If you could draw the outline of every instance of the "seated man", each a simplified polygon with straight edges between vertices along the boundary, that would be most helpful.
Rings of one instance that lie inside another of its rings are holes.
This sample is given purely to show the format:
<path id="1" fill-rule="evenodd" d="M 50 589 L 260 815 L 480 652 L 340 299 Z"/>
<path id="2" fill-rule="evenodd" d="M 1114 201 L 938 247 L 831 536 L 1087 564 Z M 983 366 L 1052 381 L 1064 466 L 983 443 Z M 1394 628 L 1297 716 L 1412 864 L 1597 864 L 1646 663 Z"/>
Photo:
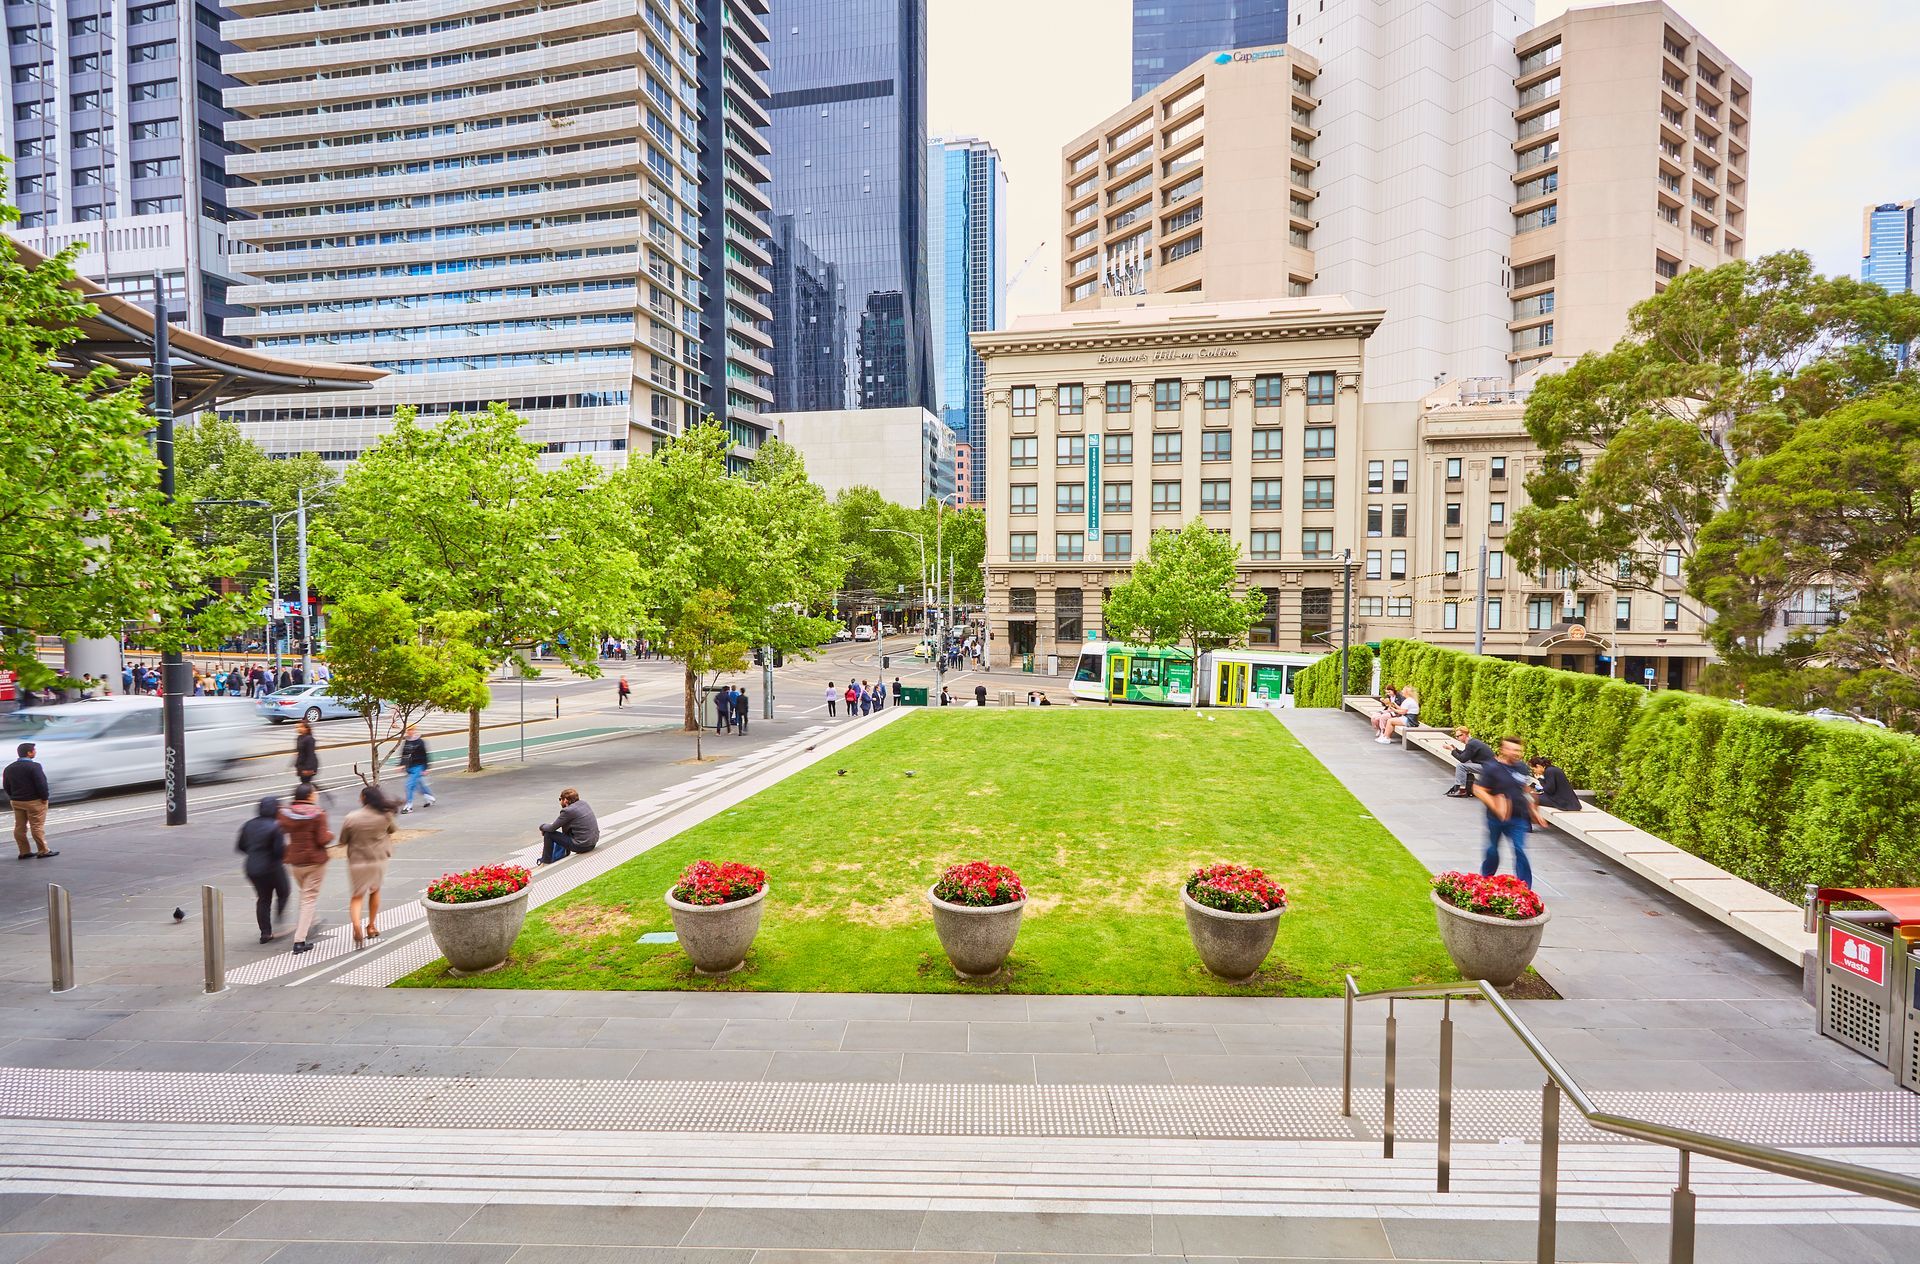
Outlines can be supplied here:
<path id="1" fill-rule="evenodd" d="M 1470 797 L 1473 777 L 1483 771 L 1485 763 L 1494 759 L 1495 753 L 1490 746 L 1472 735 L 1466 726 L 1454 729 L 1455 742 L 1451 754 L 1457 765 L 1453 785 L 1444 792 L 1450 797 Z"/>
<path id="2" fill-rule="evenodd" d="M 1537 796 L 1541 804 L 1561 811 L 1579 811 L 1583 806 L 1564 772 L 1546 756 L 1538 755 L 1528 760 L 1532 775 L 1538 787 Z"/>
<path id="3" fill-rule="evenodd" d="M 543 837 L 542 852 L 538 863 L 544 865 L 560 860 L 570 853 L 584 853 L 592 851 L 598 843 L 600 834 L 596 816 L 590 806 L 584 803 L 576 789 L 569 787 L 560 792 L 561 811 L 553 822 L 539 827 Z"/>
<path id="4" fill-rule="evenodd" d="M 1374 740 L 1381 744 L 1387 744 L 1407 729 L 1418 725 L 1420 706 L 1417 688 L 1410 686 L 1404 692 L 1403 699 L 1397 711 L 1389 713 L 1379 725 L 1380 735 Z"/>

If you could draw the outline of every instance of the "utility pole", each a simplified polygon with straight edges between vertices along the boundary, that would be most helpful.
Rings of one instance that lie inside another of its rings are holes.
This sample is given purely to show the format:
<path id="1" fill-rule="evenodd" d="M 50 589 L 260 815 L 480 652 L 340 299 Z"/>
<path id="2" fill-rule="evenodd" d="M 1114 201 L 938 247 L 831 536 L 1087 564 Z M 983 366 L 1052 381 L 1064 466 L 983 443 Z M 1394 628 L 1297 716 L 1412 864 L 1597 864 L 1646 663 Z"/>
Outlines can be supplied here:
<path id="1" fill-rule="evenodd" d="M 773 662 L 775 651 L 772 645 L 763 647 L 763 719 L 769 721 L 774 718 L 774 687 Z"/>
<path id="2" fill-rule="evenodd" d="M 1352 580 L 1352 548 L 1343 549 L 1343 592 L 1342 637 L 1340 665 L 1340 695 L 1343 700 L 1349 691 L 1349 655 L 1351 640 Z"/>
<path id="3" fill-rule="evenodd" d="M 312 652 L 313 640 L 312 617 L 309 601 L 308 571 L 307 522 L 304 500 L 304 487 L 298 489 L 297 504 L 297 536 L 299 596 L 303 633 L 302 662 L 302 683 L 312 683 Z"/>
<path id="4" fill-rule="evenodd" d="M 1475 638 L 1474 651 L 1476 655 L 1484 653 L 1486 622 L 1488 545 L 1484 536 L 1479 551 Z"/>
<path id="5" fill-rule="evenodd" d="M 169 826 L 187 825 L 186 776 L 186 754 L 184 732 L 184 699 L 191 691 L 190 676 L 179 648 L 165 648 L 162 657 L 164 777 L 165 823 Z M 164 501 L 170 506 L 176 497 L 176 463 L 170 339 L 164 277 L 154 273 L 154 326 L 151 379 L 156 448 L 161 464 L 161 490 Z"/>

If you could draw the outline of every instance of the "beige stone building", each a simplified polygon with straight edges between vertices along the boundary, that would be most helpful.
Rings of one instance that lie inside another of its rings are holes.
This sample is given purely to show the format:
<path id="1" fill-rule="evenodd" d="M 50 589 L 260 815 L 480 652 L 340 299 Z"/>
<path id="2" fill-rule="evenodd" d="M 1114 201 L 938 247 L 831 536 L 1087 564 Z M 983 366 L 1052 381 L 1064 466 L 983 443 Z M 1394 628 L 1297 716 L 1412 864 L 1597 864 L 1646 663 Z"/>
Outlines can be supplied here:
<path id="1" fill-rule="evenodd" d="M 1221 301 L 1305 294 L 1315 274 L 1309 236 L 1313 226 L 1313 83 L 1319 63 L 1280 44 L 1202 59 L 1067 144 L 1062 151 L 1062 307 L 1096 307 L 1104 298 L 1164 292 Z"/>

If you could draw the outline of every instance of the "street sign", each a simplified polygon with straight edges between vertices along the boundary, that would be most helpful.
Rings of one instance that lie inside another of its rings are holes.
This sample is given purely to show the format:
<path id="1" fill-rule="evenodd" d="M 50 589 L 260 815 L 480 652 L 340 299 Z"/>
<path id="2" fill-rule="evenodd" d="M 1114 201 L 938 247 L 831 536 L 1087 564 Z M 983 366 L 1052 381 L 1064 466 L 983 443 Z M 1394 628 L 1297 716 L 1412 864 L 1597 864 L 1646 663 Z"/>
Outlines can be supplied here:
<path id="1" fill-rule="evenodd" d="M 1877 986 L 1884 986 L 1886 979 L 1886 962 L 1884 946 L 1835 926 L 1830 928 L 1829 958 L 1833 965 Z"/>
<path id="2" fill-rule="evenodd" d="M 1087 444 L 1086 453 L 1087 463 L 1086 540 L 1097 549 L 1101 540 L 1101 455 L 1100 440 L 1098 436 L 1091 436 Z"/>

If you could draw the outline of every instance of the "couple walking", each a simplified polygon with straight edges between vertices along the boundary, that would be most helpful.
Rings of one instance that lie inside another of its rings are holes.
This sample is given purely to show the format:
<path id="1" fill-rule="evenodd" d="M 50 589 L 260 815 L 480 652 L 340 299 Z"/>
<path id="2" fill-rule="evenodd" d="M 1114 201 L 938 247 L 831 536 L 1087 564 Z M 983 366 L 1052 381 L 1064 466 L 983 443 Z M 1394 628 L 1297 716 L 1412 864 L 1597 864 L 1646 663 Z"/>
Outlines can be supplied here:
<path id="1" fill-rule="evenodd" d="M 362 787 L 359 806 L 345 817 L 337 840 L 311 782 L 302 782 L 293 793 L 293 802 L 283 807 L 275 795 L 261 798 L 255 816 L 241 827 L 235 849 L 245 855 L 244 872 L 256 892 L 256 915 L 262 944 L 275 940 L 274 921 L 284 915 L 294 887 L 299 888 L 299 905 L 293 952 L 303 953 L 312 949 L 311 936 L 319 924 L 316 915 L 325 872 L 335 853 L 345 852 L 349 878 L 349 915 L 355 947 L 380 934 L 376 926 L 383 882 L 392 854 L 395 810 L 375 784 Z"/>

